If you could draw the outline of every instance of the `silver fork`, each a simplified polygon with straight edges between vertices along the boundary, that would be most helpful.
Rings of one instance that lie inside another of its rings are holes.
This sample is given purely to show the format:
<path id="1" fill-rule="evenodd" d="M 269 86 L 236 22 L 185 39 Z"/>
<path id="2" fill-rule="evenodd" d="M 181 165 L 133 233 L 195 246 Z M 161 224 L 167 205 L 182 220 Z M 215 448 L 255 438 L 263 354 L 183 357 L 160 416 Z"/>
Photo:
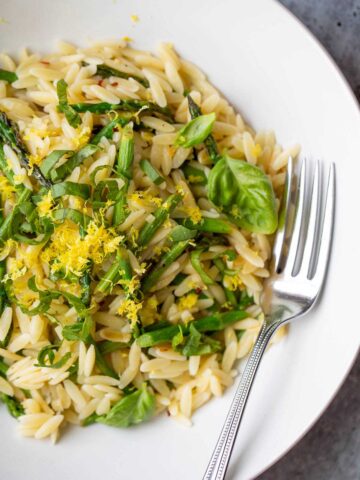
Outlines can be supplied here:
<path id="1" fill-rule="evenodd" d="M 248 360 L 219 438 L 205 473 L 203 480 L 222 480 L 225 476 L 249 394 L 261 360 L 270 339 L 277 329 L 284 324 L 309 312 L 314 307 L 324 283 L 331 248 L 335 208 L 335 168 L 333 163 L 329 172 L 326 193 L 324 191 L 319 161 L 315 166 L 312 185 L 307 172 L 308 167 L 306 161 L 302 162 L 299 175 L 297 180 L 294 173 L 294 163 L 290 157 L 288 164 L 280 224 L 275 241 L 270 276 L 264 286 L 262 304 L 265 314 L 265 321 L 260 331 L 252 352 Z M 294 203 L 296 207 L 294 219 L 291 219 L 291 207 Z"/>

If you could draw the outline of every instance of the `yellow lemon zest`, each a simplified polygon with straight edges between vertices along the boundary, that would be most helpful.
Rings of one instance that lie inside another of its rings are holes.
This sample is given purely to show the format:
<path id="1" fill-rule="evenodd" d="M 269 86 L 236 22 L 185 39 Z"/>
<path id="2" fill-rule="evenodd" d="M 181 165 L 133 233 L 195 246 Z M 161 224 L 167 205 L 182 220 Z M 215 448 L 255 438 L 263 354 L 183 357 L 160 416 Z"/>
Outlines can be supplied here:
<path id="1" fill-rule="evenodd" d="M 19 175 L 14 175 L 14 180 L 15 184 L 20 184 L 24 182 L 27 177 L 27 175 L 23 174 L 17 174 Z"/>
<path id="2" fill-rule="evenodd" d="M 79 127 L 76 131 L 78 132 L 77 133 L 76 137 L 72 139 L 74 147 L 78 149 L 82 147 L 86 144 L 87 144 L 90 138 L 91 132 L 90 128 L 87 126 L 83 127 Z"/>
<path id="3" fill-rule="evenodd" d="M 223 283 L 225 287 L 229 290 L 234 291 L 240 288 L 242 284 L 242 281 L 238 275 L 225 275 L 223 279 Z"/>
<path id="4" fill-rule="evenodd" d="M 251 147 L 251 152 L 252 156 L 256 158 L 256 159 L 263 153 L 261 145 L 257 144 L 255 144 L 255 145 Z"/>
<path id="5" fill-rule="evenodd" d="M 162 202 L 162 198 L 153 195 L 148 192 L 144 191 L 136 191 L 133 193 L 128 195 L 128 199 L 136 203 L 140 206 L 149 206 L 149 204 L 153 204 L 156 206 L 161 206 Z"/>
<path id="6" fill-rule="evenodd" d="M 4 203 L 7 199 L 11 198 L 15 190 L 14 186 L 12 186 L 6 177 L 2 176 L 0 178 L 0 185 L 1 199 Z"/>
<path id="7" fill-rule="evenodd" d="M 194 293 L 189 293 L 181 298 L 177 304 L 179 311 L 189 310 L 195 306 L 198 299 L 198 295 Z"/>
<path id="8" fill-rule="evenodd" d="M 90 222 L 87 228 L 87 233 L 84 238 L 80 237 L 78 226 L 68 220 L 64 220 L 66 221 L 57 227 L 51 237 L 52 243 L 41 254 L 41 260 L 48 263 L 54 262 L 51 270 L 56 271 L 63 269 L 67 272 L 71 272 L 76 275 L 80 275 L 90 259 L 97 264 L 102 263 L 106 255 L 114 252 L 123 240 L 123 236 L 116 236 L 116 232 L 112 229 L 108 229 L 103 225 L 97 225 L 94 221 Z"/>
<path id="9" fill-rule="evenodd" d="M 183 196 L 185 196 L 185 192 L 183 186 L 181 185 L 176 185 L 176 192 Z"/>
<path id="10" fill-rule="evenodd" d="M 119 284 L 124 287 L 125 290 L 131 295 L 133 294 L 140 285 L 140 280 L 135 276 L 133 276 L 130 280 L 124 279 L 119 280 Z"/>
<path id="11" fill-rule="evenodd" d="M 158 302 L 158 301 L 155 295 L 152 296 L 145 300 L 142 308 L 140 312 L 141 321 L 143 325 L 149 325 L 153 323 L 161 318 L 161 315 L 157 312 Z"/>
<path id="12" fill-rule="evenodd" d="M 118 309 L 118 313 L 121 315 L 126 316 L 130 321 L 132 325 L 135 325 L 138 319 L 138 313 L 140 309 L 141 311 L 142 306 L 142 302 L 137 303 L 133 300 L 129 299 L 127 299 L 123 301 Z"/>
<path id="13" fill-rule="evenodd" d="M 139 236 L 139 231 L 133 225 L 130 229 L 129 234 L 130 240 L 133 247 L 136 247 L 137 245 L 137 240 Z"/>
<path id="14" fill-rule="evenodd" d="M 18 245 L 18 244 L 15 240 L 11 239 L 7 239 L 0 251 L 0 258 L 1 260 L 5 258 L 9 255 L 13 248 L 17 247 Z"/>
<path id="15" fill-rule="evenodd" d="M 7 267 L 7 272 L 3 280 L 5 283 L 8 279 L 13 281 L 21 277 L 26 273 L 27 269 L 24 263 L 24 259 L 19 259 L 11 258 L 8 260 Z"/>
<path id="16" fill-rule="evenodd" d="M 55 206 L 55 204 L 54 200 L 52 196 L 51 190 L 49 190 L 47 194 L 43 196 L 41 200 L 38 202 L 37 207 L 40 217 L 48 215 L 52 211 Z"/>
<path id="17" fill-rule="evenodd" d="M 197 224 L 201 222 L 202 218 L 202 216 L 200 208 L 198 207 L 185 206 L 183 209 L 185 213 L 189 216 L 190 220 L 195 224 Z"/>

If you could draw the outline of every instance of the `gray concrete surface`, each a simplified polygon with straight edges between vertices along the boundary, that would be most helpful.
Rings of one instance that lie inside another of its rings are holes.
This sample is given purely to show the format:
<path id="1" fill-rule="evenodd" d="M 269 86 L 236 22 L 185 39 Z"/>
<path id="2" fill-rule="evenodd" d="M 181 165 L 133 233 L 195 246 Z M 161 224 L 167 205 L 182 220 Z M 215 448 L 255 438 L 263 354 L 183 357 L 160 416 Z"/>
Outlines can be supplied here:
<path id="1" fill-rule="evenodd" d="M 350 374 L 338 394 L 325 413 L 306 436 L 284 457 L 256 480 L 360 480 L 360 359 L 359 357 Z M 282 4 L 289 8 L 314 34 L 331 54 L 342 70 L 360 101 L 360 0 L 281 0 Z"/>

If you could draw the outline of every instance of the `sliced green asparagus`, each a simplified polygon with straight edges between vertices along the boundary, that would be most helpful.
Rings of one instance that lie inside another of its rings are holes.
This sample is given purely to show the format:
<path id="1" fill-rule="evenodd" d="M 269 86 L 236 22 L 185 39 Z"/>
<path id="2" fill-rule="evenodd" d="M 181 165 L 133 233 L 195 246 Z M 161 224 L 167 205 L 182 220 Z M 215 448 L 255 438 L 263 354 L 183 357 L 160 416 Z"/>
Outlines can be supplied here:
<path id="1" fill-rule="evenodd" d="M 218 148 L 215 139 L 210 133 L 204 141 L 206 147 L 208 152 L 209 156 L 213 163 L 215 163 L 219 160 L 220 156 L 218 152 Z M 190 94 L 187 97 L 188 101 L 189 109 L 192 120 L 202 115 L 200 107 L 196 103 L 192 98 Z"/>
<path id="2" fill-rule="evenodd" d="M 146 246 L 153 237 L 157 231 L 164 223 L 169 217 L 172 212 L 180 202 L 182 199 L 182 194 L 171 194 L 167 199 L 162 206 L 157 209 L 154 213 L 154 219 L 150 222 L 145 223 L 145 224 L 140 231 L 139 236 L 136 244 L 140 247 Z"/>
<path id="3" fill-rule="evenodd" d="M 105 64 L 99 64 L 101 65 L 97 65 L 96 75 L 98 75 L 103 78 L 108 78 L 112 76 L 115 77 L 126 79 L 132 78 L 142 85 L 147 88 L 149 87 L 149 82 L 144 78 L 130 73 L 124 72 L 109 66 Z"/>
<path id="4" fill-rule="evenodd" d="M 240 310 L 235 310 L 229 312 L 216 314 L 199 319 L 192 322 L 197 331 L 202 332 L 213 332 L 222 330 L 238 321 L 243 319 L 248 316 L 247 312 Z M 151 347 L 163 343 L 171 342 L 173 337 L 179 332 L 179 327 L 175 325 L 168 327 L 162 328 L 145 333 L 139 336 L 136 341 L 140 347 L 145 348 Z M 189 332 L 189 326 L 182 326 L 184 335 Z"/>
<path id="5" fill-rule="evenodd" d="M 26 146 L 23 141 L 17 128 L 15 124 L 10 121 L 10 120 L 4 112 L 0 112 L 0 140 L 4 143 L 8 145 L 16 152 L 18 156 L 20 161 L 23 165 L 28 171 L 32 172 L 32 176 L 42 185 L 48 188 L 51 186 L 51 182 L 45 178 L 38 166 L 36 165 L 31 166 L 28 156 L 29 154 Z"/>

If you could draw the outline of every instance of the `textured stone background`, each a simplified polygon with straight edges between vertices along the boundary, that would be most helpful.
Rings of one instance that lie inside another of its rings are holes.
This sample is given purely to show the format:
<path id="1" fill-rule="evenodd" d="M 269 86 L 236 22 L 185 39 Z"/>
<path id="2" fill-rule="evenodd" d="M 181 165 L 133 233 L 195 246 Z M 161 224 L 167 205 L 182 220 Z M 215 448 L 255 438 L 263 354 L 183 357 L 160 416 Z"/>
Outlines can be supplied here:
<path id="1" fill-rule="evenodd" d="M 327 411 L 304 438 L 284 457 L 256 480 L 360 480 L 360 357 L 358 359 L 345 383 Z M 314 34 L 331 54 L 345 75 L 360 101 L 360 0 L 281 0 L 282 4 L 289 8 Z"/>

